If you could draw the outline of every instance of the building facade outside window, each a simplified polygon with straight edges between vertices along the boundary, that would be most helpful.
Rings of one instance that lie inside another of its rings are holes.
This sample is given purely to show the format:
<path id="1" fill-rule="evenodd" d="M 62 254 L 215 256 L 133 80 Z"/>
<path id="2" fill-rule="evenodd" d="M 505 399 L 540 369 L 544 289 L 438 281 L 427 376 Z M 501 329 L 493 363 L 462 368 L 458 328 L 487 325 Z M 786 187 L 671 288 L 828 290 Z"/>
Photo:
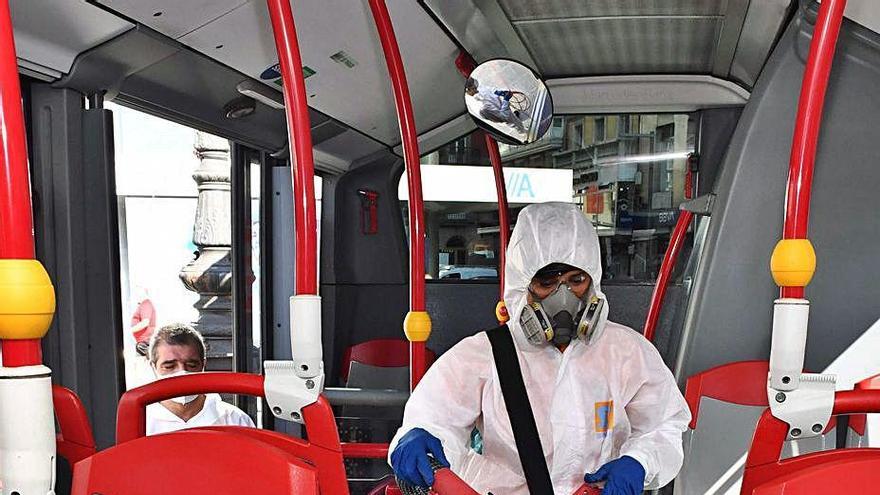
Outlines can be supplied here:
<path id="1" fill-rule="evenodd" d="M 542 139 L 525 146 L 499 145 L 505 172 L 512 223 L 521 208 L 530 203 L 549 201 L 564 201 L 578 204 L 596 228 L 602 241 L 603 275 L 606 280 L 622 283 L 647 283 L 655 281 L 686 190 L 692 193 L 693 175 L 689 170 L 689 156 L 696 151 L 697 114 L 625 114 L 621 115 L 556 115 L 549 131 Z M 423 157 L 428 245 L 426 275 L 433 279 L 493 279 L 497 278 L 498 241 L 497 198 L 482 134 L 477 131 Z M 404 176 L 399 196 L 405 203 L 406 191 Z"/>

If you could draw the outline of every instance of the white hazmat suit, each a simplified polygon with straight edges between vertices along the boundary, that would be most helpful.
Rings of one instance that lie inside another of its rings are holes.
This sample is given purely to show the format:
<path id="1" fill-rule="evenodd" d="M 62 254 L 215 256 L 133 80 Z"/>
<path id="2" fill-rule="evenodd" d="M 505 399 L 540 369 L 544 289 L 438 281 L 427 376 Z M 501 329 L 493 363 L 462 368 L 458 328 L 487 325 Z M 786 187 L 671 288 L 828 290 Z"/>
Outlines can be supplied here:
<path id="1" fill-rule="evenodd" d="M 633 330 L 607 320 L 607 303 L 598 325 L 588 341 L 576 338 L 562 353 L 552 344 L 537 346 L 529 343 L 517 320 L 526 303 L 527 288 L 534 273 L 550 263 L 565 263 L 585 270 L 593 281 L 589 292 L 602 298 L 600 252 L 597 234 L 587 219 L 573 204 L 547 203 L 528 206 L 520 212 L 507 253 L 505 301 L 512 319 L 509 323 L 553 486 L 556 495 L 569 495 L 582 483 L 584 475 L 625 454 L 637 460 L 646 470 L 645 486 L 649 489 L 665 485 L 677 475 L 682 463 L 682 434 L 690 420 L 689 410 L 671 374 L 653 345 Z M 440 357 L 428 371 L 406 405 L 402 426 L 391 442 L 391 453 L 405 432 L 420 427 L 440 439 L 453 471 L 479 492 L 512 495 L 528 493 L 487 336 L 484 331 L 464 339 Z M 470 448 L 470 434 L 475 425 L 483 436 L 483 454 L 478 454 Z"/>

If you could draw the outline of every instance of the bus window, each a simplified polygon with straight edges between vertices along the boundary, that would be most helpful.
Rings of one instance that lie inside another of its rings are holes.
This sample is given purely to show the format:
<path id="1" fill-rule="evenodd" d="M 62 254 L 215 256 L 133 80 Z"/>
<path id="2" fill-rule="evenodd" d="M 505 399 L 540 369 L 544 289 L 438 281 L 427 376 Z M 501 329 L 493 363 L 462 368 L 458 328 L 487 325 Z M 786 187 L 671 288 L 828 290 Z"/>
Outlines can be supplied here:
<path id="1" fill-rule="evenodd" d="M 193 323 L 206 339 L 208 347 L 208 369 L 231 369 L 232 355 L 231 259 L 231 227 L 229 141 L 128 108 L 108 103 L 107 107 L 114 112 L 117 196 L 120 238 L 120 259 L 124 326 L 123 336 L 127 389 L 139 386 L 153 379 L 153 374 L 143 353 L 152 333 L 163 325 L 174 323 Z"/>
<path id="2" fill-rule="evenodd" d="M 550 201 L 574 202 L 579 205 L 597 229 L 602 241 L 603 277 L 616 283 L 644 283 L 656 280 L 669 237 L 677 219 L 679 206 L 693 191 L 684 184 L 693 180 L 688 170 L 688 157 L 696 148 L 696 116 L 688 114 L 623 114 L 619 115 L 556 115 L 548 133 L 532 144 L 521 146 L 498 145 L 503 162 L 512 226 L 519 210 L 528 204 Z M 422 171 L 427 227 L 426 276 L 433 280 L 497 279 L 498 239 L 497 198 L 481 131 L 476 131 L 422 157 Z M 398 190 L 405 219 L 407 191 L 405 173 Z"/>

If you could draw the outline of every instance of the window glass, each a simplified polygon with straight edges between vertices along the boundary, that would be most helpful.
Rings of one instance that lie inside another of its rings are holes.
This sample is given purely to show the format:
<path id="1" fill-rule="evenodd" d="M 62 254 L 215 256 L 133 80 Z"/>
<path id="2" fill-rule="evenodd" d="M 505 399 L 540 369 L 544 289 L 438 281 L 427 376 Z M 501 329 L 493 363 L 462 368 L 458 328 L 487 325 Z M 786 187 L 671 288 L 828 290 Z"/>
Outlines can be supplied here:
<path id="1" fill-rule="evenodd" d="M 208 369 L 232 369 L 231 261 L 231 213 L 229 144 L 227 140 L 108 102 L 107 107 L 114 112 L 114 130 L 117 198 L 120 232 L 120 258 L 124 329 L 123 336 L 127 388 L 132 388 L 153 380 L 153 373 L 143 352 L 152 334 L 164 325 L 175 323 L 193 324 L 205 337 L 208 348 Z"/>
<path id="2" fill-rule="evenodd" d="M 642 283 L 655 281 L 682 201 L 696 193 L 690 185 L 695 179 L 689 169 L 689 157 L 696 147 L 696 114 L 625 114 L 621 115 L 557 115 L 548 133 L 537 142 L 524 146 L 499 145 L 503 163 L 512 223 L 521 209 L 528 204 L 549 201 L 572 202 L 580 207 L 596 228 L 601 240 L 604 279 L 622 283 Z M 498 241 L 497 196 L 482 134 L 478 130 L 424 156 L 422 170 L 426 217 L 426 276 L 432 279 L 471 280 L 497 279 Z M 404 173 L 399 190 L 404 216 L 406 212 L 406 177 Z"/>

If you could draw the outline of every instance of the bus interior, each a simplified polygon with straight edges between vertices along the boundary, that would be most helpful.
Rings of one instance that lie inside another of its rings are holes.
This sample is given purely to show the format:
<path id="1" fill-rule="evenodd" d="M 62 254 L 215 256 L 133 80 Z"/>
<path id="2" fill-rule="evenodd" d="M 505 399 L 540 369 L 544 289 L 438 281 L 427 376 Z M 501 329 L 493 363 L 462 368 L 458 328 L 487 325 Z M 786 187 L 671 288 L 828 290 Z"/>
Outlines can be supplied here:
<path id="1" fill-rule="evenodd" d="M 0 124 L 0 341 L 0 494 L 258 493 L 401 494 L 386 459 L 407 398 L 427 367 L 463 338 L 519 315 L 507 315 L 502 297 L 505 248 L 519 211 L 529 204 L 554 201 L 577 204 L 599 233 L 609 318 L 646 335 L 672 372 L 694 416 L 683 438 L 684 466 L 662 493 L 689 494 L 846 492 L 867 493 L 880 481 L 880 432 L 871 413 L 880 413 L 880 287 L 877 144 L 880 140 L 880 84 L 880 6 L 870 0 L 702 0 L 638 1 L 515 0 L 0 0 Z M 151 298 L 184 308 L 208 343 L 208 373 L 156 381 L 133 372 L 136 343 L 128 317 L 141 301 L 164 246 L 191 257 L 170 268 L 172 289 L 151 287 Z M 470 76 L 492 62 L 515 64 L 534 76 L 539 91 L 510 98 L 536 127 L 517 139 L 469 113 L 465 85 Z M 178 395 L 216 392 L 245 411 L 261 428 L 216 427 L 145 436 L 146 405 Z M 161 150 L 172 141 L 139 119 L 185 130 L 196 139 L 183 158 Z M 474 493 L 450 472 L 437 477 L 436 494 Z"/>

